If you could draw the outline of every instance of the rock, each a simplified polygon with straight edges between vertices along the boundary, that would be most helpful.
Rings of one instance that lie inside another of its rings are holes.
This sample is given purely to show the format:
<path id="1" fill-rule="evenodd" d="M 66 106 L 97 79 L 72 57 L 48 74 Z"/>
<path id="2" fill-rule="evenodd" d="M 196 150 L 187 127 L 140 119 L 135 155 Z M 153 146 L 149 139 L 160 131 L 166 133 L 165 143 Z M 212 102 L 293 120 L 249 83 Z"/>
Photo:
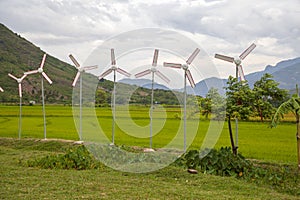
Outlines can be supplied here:
<path id="1" fill-rule="evenodd" d="M 194 169 L 188 169 L 187 171 L 192 174 L 198 174 L 198 171 Z"/>
<path id="2" fill-rule="evenodd" d="M 142 151 L 147 152 L 155 152 L 155 150 L 151 148 L 146 148 Z"/>

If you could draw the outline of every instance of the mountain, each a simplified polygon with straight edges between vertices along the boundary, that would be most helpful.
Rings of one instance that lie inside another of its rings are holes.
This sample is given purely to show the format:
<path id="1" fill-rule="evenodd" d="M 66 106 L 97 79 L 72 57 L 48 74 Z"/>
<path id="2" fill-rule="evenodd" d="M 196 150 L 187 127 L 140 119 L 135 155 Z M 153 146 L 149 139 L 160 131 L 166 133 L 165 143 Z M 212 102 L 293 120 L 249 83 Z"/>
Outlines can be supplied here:
<path id="1" fill-rule="evenodd" d="M 266 66 L 264 70 L 248 74 L 245 77 L 251 87 L 253 87 L 254 83 L 260 79 L 264 73 L 268 73 L 273 75 L 273 79 L 279 83 L 279 87 L 285 89 L 289 90 L 293 90 L 296 84 L 300 84 L 300 57 L 296 58 L 282 61 L 273 66 L 270 65 Z M 221 94 L 225 94 L 224 88 L 226 85 L 227 79 L 223 79 L 212 77 L 202 80 L 196 84 L 195 88 L 193 89 L 189 86 L 187 86 L 187 93 L 192 94 L 200 95 L 201 96 L 205 96 L 211 87 L 217 88 Z M 132 79 L 125 79 L 124 83 L 135 85 L 142 87 L 151 88 L 151 80 L 145 79 L 134 80 Z M 164 89 L 168 90 L 168 88 L 164 86 L 155 83 L 155 88 Z M 181 91 L 184 89 L 179 89 L 175 91 Z"/>
<path id="2" fill-rule="evenodd" d="M 280 62 L 273 66 L 270 65 L 266 66 L 264 70 L 248 74 L 245 77 L 251 87 L 253 87 L 254 83 L 259 80 L 263 75 L 264 74 L 268 73 L 272 75 L 273 75 L 273 79 L 279 83 L 279 87 L 283 89 L 292 90 L 295 88 L 295 85 L 300 83 L 300 57 L 298 57 L 298 58 L 286 60 Z M 208 79 L 203 80 L 196 84 L 196 86 L 194 90 L 195 91 L 197 95 L 205 96 L 209 89 L 207 86 L 208 85 L 212 86 L 218 89 L 221 94 L 224 94 L 225 92 L 223 87 L 226 85 L 227 79 L 212 78 L 208 78 Z"/>
<path id="3" fill-rule="evenodd" d="M 133 85 L 149 89 L 153 88 L 152 87 L 152 81 L 148 79 L 130 79 L 126 78 L 121 80 L 118 82 L 123 83 Z M 153 89 L 154 87 L 154 89 L 169 90 L 169 88 L 163 85 L 159 84 L 155 82 L 154 83 Z"/>
<path id="4" fill-rule="evenodd" d="M 40 48 L 10 30 L 2 24 L 0 24 L 0 86 L 6 91 L 0 94 L 0 102 L 11 102 L 13 103 L 18 102 L 19 97 L 18 96 L 17 82 L 6 75 L 10 73 L 17 77 L 21 77 L 25 71 L 37 69 L 39 66 L 44 53 Z M 72 86 L 71 86 L 73 79 L 76 74 L 76 69 L 72 66 L 55 58 L 48 54 L 46 60 L 44 67 L 45 72 L 53 82 L 51 86 L 46 81 L 44 82 L 45 92 L 45 100 L 49 103 L 70 103 L 72 99 Z M 41 94 L 41 78 L 37 73 L 26 77 L 23 82 L 23 98 L 25 103 L 32 100 L 40 102 Z"/>

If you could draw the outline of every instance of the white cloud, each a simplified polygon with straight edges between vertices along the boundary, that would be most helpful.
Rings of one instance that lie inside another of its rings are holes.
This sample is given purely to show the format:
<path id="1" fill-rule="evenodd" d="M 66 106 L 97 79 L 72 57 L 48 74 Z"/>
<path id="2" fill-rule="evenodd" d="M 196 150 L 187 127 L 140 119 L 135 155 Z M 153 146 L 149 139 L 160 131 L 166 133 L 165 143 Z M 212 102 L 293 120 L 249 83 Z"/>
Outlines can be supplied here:
<path id="1" fill-rule="evenodd" d="M 69 52 L 76 53 L 78 60 L 84 60 L 89 54 L 100 42 L 118 34 L 139 28 L 152 27 L 157 27 L 177 30 L 187 35 L 205 49 L 220 70 L 221 75 L 227 77 L 230 73 L 223 64 L 213 59 L 214 53 L 221 53 L 234 56 L 238 55 L 254 41 L 257 42 L 257 47 L 245 62 L 254 69 L 262 69 L 268 64 L 299 56 L 300 48 L 299 44 L 300 2 L 296 0 L 277 1 L 269 0 L 245 0 L 241 1 L 235 0 L 199 0 L 195 1 L 179 0 L 154 0 L 150 1 L 126 0 L 113 1 L 109 0 L 94 0 L 86 2 L 75 0 L 47 0 L 43 1 L 33 0 L 22 1 L 16 0 L 0 1 L 0 21 L 16 32 L 33 42 L 47 52 L 65 61 Z M 245 69 L 246 73 L 250 72 Z"/>

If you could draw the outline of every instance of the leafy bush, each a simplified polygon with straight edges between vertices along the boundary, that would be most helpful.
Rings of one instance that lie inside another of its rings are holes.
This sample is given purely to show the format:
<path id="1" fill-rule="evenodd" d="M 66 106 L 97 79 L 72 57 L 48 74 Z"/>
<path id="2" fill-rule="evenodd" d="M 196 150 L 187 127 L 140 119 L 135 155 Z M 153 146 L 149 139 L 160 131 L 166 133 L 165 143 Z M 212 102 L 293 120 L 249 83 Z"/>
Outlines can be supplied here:
<path id="1" fill-rule="evenodd" d="M 196 150 L 190 150 L 182 157 L 180 162 L 188 168 L 196 169 L 204 173 L 223 176 L 241 176 L 252 167 L 251 162 L 247 160 L 240 154 L 236 155 L 236 156 L 232 154 L 229 147 L 222 148 L 218 151 L 214 149 L 200 152 Z"/>
<path id="2" fill-rule="evenodd" d="M 223 176 L 231 176 L 244 179 L 250 182 L 268 185 L 282 191 L 287 191 L 288 187 L 290 193 L 300 195 L 299 189 L 300 185 L 299 173 L 292 166 L 275 164 L 255 162 L 245 159 L 241 154 L 235 155 L 231 153 L 231 148 L 227 147 L 224 147 L 219 150 L 212 149 L 212 150 L 207 149 L 201 152 L 197 150 L 191 150 L 187 152 L 181 157 L 176 161 L 176 165 L 179 165 L 191 169 L 195 169 L 203 173 L 216 175 Z"/>
<path id="3" fill-rule="evenodd" d="M 75 147 L 74 147 L 67 150 L 68 151 L 64 154 L 48 155 L 45 157 L 38 159 L 33 160 L 29 160 L 27 163 L 29 167 L 39 167 L 49 169 L 74 169 L 78 170 L 95 169 L 100 167 L 100 163 L 94 159 L 83 145 Z"/>

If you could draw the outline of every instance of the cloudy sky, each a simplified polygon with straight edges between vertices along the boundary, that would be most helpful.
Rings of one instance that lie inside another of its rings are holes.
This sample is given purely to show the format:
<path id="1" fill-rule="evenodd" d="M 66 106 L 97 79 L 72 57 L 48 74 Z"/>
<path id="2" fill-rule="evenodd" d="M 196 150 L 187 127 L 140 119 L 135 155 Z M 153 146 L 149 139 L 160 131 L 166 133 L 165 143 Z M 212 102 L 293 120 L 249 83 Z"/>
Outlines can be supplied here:
<path id="1" fill-rule="evenodd" d="M 271 0 L 196 0 L 192 1 L 182 0 L 153 0 L 149 1 L 129 0 L 93 0 L 89 1 L 69 0 L 0 0 L 0 22 L 38 46 L 48 53 L 64 61 L 70 62 L 67 54 L 73 53 L 80 62 L 84 62 L 87 57 L 100 45 L 107 40 L 129 31 L 145 28 L 158 28 L 175 31 L 186 36 L 197 43 L 205 51 L 217 68 L 221 77 L 226 77 L 230 74 L 234 74 L 233 64 L 214 59 L 214 54 L 219 53 L 236 57 L 254 41 L 257 46 L 253 51 L 244 61 L 244 70 L 246 74 L 263 69 L 269 64 L 273 65 L 282 60 L 299 57 L 300 47 L 300 0 L 294 0 L 277 1 Z"/>

